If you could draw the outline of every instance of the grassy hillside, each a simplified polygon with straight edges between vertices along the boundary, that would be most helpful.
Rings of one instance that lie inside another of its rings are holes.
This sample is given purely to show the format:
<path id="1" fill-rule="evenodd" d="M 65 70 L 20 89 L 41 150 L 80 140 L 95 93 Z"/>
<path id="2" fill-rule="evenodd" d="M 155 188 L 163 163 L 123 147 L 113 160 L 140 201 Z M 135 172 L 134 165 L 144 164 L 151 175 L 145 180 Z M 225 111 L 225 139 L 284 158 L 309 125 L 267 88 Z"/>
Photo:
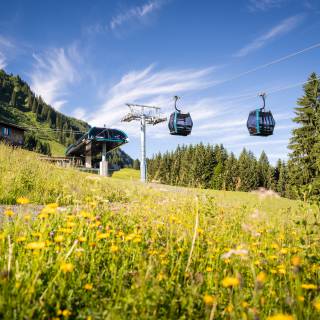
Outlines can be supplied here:
<path id="1" fill-rule="evenodd" d="M 139 180 L 140 178 L 140 172 L 141 171 L 130 168 L 124 168 L 119 171 L 113 173 L 112 177 L 117 179 L 130 180 Z"/>
<path id="2" fill-rule="evenodd" d="M 85 132 L 90 128 L 89 124 L 83 121 L 65 115 L 57 111 L 32 92 L 28 84 L 18 76 L 9 75 L 4 71 L 0 69 L 0 121 L 9 122 L 27 128 L 26 136 L 33 135 L 36 141 L 43 143 L 49 143 L 52 156 L 64 156 L 66 148 L 69 144 L 73 143 Z M 108 159 L 110 164 L 115 164 L 121 167 L 133 165 L 133 159 L 120 149 L 116 149 L 108 154 Z M 24 145 L 27 149 L 41 152 L 41 150 L 37 150 L 36 146 Z"/>
<path id="3" fill-rule="evenodd" d="M 9 75 L 0 69 L 0 120 L 16 124 L 31 129 L 29 133 L 33 133 L 34 136 L 42 142 L 48 142 L 52 149 L 53 155 L 64 155 L 65 146 L 73 142 L 81 135 L 81 131 L 85 132 L 90 127 L 86 122 L 67 116 L 57 111 L 32 92 L 28 84 L 18 76 Z M 79 132 L 76 134 L 72 134 L 70 130 Z"/>
<path id="4" fill-rule="evenodd" d="M 45 208 L 28 204 L 1 208 L 0 255 L 1 276 L 0 305 L 0 317 L 4 319 L 228 319 L 318 319 L 320 306 L 319 285 L 319 222 L 319 208 L 281 198 L 261 198 L 257 195 L 239 192 L 226 192 L 172 187 L 161 185 L 143 185 L 139 182 L 113 178 L 104 178 L 66 169 L 61 169 L 44 162 L 38 162 L 32 153 L 0 146 L 0 202 L 5 203 L 21 203 L 46 204 Z"/>
<path id="5" fill-rule="evenodd" d="M 34 133 L 40 140 L 44 142 L 48 142 L 50 146 L 52 155 L 57 156 L 63 156 L 65 152 L 66 146 L 59 142 L 59 140 L 55 132 L 51 130 L 50 126 L 46 123 L 42 123 L 36 120 L 36 116 L 33 112 L 29 111 L 25 112 L 11 106 L 5 105 L 0 103 L 0 120 L 3 121 L 16 124 L 23 127 L 30 128 L 35 128 L 29 132 Z"/>

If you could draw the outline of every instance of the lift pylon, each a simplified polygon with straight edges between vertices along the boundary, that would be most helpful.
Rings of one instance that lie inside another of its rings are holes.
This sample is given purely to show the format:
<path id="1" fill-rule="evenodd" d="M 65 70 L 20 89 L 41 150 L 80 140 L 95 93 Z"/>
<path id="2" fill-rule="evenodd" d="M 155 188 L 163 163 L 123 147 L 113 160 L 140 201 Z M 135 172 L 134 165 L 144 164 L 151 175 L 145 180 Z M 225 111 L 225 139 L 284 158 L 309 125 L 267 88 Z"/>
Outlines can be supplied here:
<path id="1" fill-rule="evenodd" d="M 138 104 L 126 103 L 130 110 L 129 114 L 128 112 L 121 121 L 123 122 L 140 121 L 141 145 L 140 168 L 140 177 L 142 182 L 145 183 L 147 179 L 146 156 L 146 125 L 149 124 L 156 125 L 167 120 L 167 118 L 161 116 L 160 109 L 159 107 L 142 105 Z"/>

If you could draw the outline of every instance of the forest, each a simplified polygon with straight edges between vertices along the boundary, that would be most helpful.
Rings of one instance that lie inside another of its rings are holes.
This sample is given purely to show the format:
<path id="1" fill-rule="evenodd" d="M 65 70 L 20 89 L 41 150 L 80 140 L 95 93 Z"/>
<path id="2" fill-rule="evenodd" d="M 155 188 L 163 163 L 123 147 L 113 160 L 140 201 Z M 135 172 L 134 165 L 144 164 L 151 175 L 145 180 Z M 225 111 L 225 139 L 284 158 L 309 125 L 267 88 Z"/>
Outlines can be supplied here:
<path id="1" fill-rule="evenodd" d="M 288 161 L 278 160 L 274 167 L 269 163 L 266 153 L 262 152 L 258 160 L 251 151 L 244 148 L 238 158 L 228 151 L 221 145 L 205 145 L 201 143 L 196 145 L 180 146 L 174 151 L 154 155 L 148 162 L 148 170 L 149 180 L 173 185 L 235 191 L 251 191 L 261 187 L 274 190 L 282 196 L 290 198 L 311 199 L 319 201 L 320 190 L 320 82 L 317 73 L 312 73 L 304 87 L 304 95 L 298 99 L 293 122 L 297 124 L 296 128 L 292 130 L 292 136 L 289 143 L 290 152 Z"/>
<path id="2" fill-rule="evenodd" d="M 54 139 L 56 141 L 65 146 L 75 142 L 90 126 L 85 122 L 65 115 L 57 111 L 52 107 L 43 101 L 42 97 L 37 95 L 30 89 L 29 85 L 18 76 L 7 74 L 4 70 L 0 70 L 0 120 L 6 121 L 11 123 L 30 128 L 26 136 L 25 145 L 27 149 L 50 155 L 51 153 L 50 146 L 46 140 Z"/>

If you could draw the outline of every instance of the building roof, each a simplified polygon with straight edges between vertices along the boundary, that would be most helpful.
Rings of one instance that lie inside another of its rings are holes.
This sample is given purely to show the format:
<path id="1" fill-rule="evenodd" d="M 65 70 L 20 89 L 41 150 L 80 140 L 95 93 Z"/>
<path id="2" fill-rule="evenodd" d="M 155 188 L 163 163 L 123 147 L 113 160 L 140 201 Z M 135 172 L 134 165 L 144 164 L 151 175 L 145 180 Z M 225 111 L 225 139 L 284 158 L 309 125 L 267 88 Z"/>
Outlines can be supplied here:
<path id="1" fill-rule="evenodd" d="M 9 122 L 0 121 L 0 125 L 4 125 L 10 127 L 18 129 L 25 131 L 26 131 L 26 128 L 24 128 L 20 126 L 13 124 Z"/>

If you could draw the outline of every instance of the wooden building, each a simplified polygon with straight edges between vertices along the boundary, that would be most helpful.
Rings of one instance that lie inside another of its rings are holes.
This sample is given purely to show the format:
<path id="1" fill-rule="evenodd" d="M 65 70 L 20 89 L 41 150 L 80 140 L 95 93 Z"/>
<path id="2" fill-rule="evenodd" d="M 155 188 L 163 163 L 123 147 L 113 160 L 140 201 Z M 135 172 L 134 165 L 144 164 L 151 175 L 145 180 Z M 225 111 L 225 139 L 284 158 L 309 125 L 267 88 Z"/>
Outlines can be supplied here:
<path id="1" fill-rule="evenodd" d="M 16 125 L 9 123 L 1 121 L 0 122 L 0 140 L 4 141 L 9 144 L 16 146 L 22 146 L 24 143 L 24 135 L 25 129 Z"/>

